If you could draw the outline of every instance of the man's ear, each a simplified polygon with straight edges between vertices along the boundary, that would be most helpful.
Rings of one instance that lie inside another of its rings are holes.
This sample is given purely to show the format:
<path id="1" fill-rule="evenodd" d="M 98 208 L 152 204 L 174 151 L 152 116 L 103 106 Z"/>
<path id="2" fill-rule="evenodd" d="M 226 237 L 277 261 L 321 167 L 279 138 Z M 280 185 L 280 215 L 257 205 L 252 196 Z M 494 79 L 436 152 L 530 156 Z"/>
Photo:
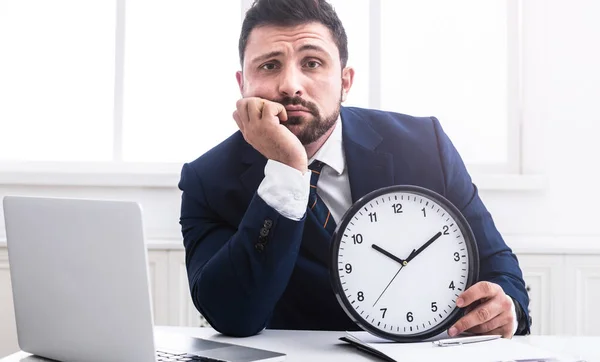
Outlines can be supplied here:
<path id="1" fill-rule="evenodd" d="M 243 75 L 242 71 L 237 71 L 236 74 L 236 79 L 238 83 L 239 89 L 241 94 L 243 95 L 243 85 L 244 87 L 243 79 Z"/>
<path id="2" fill-rule="evenodd" d="M 342 74 L 342 102 L 346 101 L 347 97 L 348 94 L 352 86 L 355 70 L 351 67 L 347 67 L 343 69 Z"/>

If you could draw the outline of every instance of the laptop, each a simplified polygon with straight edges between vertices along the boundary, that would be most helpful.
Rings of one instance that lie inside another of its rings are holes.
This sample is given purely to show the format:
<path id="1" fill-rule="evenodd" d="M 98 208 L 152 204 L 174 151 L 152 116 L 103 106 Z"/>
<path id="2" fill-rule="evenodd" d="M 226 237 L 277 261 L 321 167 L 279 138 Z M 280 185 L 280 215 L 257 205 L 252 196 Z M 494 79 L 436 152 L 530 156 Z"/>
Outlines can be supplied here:
<path id="1" fill-rule="evenodd" d="M 231 344 L 167 333 L 154 333 L 146 246 L 144 240 L 141 208 L 136 202 L 7 196 L 3 201 L 9 260 L 19 347 L 26 352 L 53 360 L 86 362 L 99 361 L 130 362 L 183 361 L 228 361 L 232 362 L 283 361 L 286 354 Z"/>

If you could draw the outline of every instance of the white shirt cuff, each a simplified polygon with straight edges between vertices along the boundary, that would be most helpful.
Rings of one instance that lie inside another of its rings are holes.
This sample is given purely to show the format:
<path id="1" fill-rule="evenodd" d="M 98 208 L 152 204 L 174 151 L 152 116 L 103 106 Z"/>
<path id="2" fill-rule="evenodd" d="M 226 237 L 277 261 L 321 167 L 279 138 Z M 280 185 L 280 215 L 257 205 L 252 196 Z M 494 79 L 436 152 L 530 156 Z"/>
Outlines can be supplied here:
<path id="1" fill-rule="evenodd" d="M 311 172 L 307 172 L 303 174 L 298 170 L 280 162 L 273 160 L 268 160 L 264 170 L 265 177 L 259 186 L 257 192 L 260 197 L 271 207 L 287 218 L 298 221 L 303 217 L 306 211 L 310 189 L 310 184 Z"/>
<path id="2" fill-rule="evenodd" d="M 511 297 L 507 295 L 507 297 L 511 302 L 511 308 L 513 319 L 514 324 L 513 325 L 512 335 L 514 335 L 516 333 L 518 326 L 518 321 L 516 313 L 516 309 L 514 301 Z"/>

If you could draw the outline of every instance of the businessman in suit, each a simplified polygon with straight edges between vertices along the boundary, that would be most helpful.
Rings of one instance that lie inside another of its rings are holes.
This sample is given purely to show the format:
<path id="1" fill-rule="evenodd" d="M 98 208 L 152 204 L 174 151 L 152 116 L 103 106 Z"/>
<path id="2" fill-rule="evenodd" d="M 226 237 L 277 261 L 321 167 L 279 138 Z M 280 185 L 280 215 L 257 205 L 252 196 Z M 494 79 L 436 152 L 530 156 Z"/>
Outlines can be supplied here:
<path id="1" fill-rule="evenodd" d="M 245 16 L 239 43 L 241 70 L 236 74 L 242 98 L 237 102 L 233 117 L 240 130 L 196 160 L 183 166 L 179 187 L 182 191 L 181 223 L 191 295 L 196 307 L 216 330 L 231 336 L 252 336 L 265 328 L 284 329 L 354 330 L 358 328 L 342 310 L 333 293 L 328 272 L 328 255 L 332 230 L 352 203 L 373 190 L 392 185 L 405 184 L 425 187 L 443 195 L 461 210 L 473 230 L 480 252 L 480 281 L 461 294 L 456 303 L 467 312 L 448 332 L 452 335 L 464 332 L 501 334 L 505 337 L 529 332 L 528 297 L 516 257 L 502 239 L 471 180 L 457 151 L 435 118 L 418 118 L 395 113 L 341 106 L 352 86 L 354 70 L 346 65 L 348 55 L 345 31 L 333 8 L 324 0 L 257 0 Z"/>

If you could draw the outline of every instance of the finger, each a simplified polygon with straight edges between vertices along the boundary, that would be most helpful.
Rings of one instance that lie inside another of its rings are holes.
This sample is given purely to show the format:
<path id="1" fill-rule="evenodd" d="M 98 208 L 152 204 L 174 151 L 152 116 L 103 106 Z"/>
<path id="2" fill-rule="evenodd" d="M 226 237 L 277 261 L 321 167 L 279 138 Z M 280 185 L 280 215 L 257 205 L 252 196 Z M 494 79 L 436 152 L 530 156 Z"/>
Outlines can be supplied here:
<path id="1" fill-rule="evenodd" d="M 510 312 L 503 312 L 494 318 L 482 324 L 472 327 L 466 331 L 475 334 L 489 334 L 490 332 L 500 328 L 505 328 L 510 331 L 512 331 L 514 322 L 513 318 Z"/>
<path id="2" fill-rule="evenodd" d="M 247 106 L 248 100 L 243 98 L 241 99 L 240 99 L 236 102 L 236 106 L 240 122 L 242 123 L 244 127 L 248 124 L 248 117 Z"/>
<path id="3" fill-rule="evenodd" d="M 232 115 L 235 121 L 238 126 L 238 127 L 243 134 L 244 130 L 244 126 L 239 116 L 239 112 L 237 110 L 233 112 L 233 115 Z"/>
<path id="4" fill-rule="evenodd" d="M 486 298 L 488 299 L 493 297 L 502 291 L 501 287 L 494 283 L 484 281 L 475 284 L 462 293 L 457 300 L 456 303 L 458 307 L 465 307 L 478 300 Z"/>
<path id="5" fill-rule="evenodd" d="M 464 316 L 449 329 L 450 336 L 454 336 L 472 328 L 487 322 L 499 315 L 503 311 L 502 308 L 497 301 L 488 301 L 475 308 L 469 313 Z"/>
<path id="6" fill-rule="evenodd" d="M 478 306 L 482 304 L 485 301 L 481 300 L 478 300 L 472 303 L 468 306 L 466 308 L 464 312 L 464 314 L 468 314 L 469 313 Z"/>
<path id="7" fill-rule="evenodd" d="M 262 114 L 263 118 L 270 117 L 277 117 L 282 121 L 287 121 L 288 117 L 287 116 L 287 112 L 285 108 L 282 104 L 274 102 L 266 102 Z"/>
<path id="8" fill-rule="evenodd" d="M 247 102 L 247 107 L 248 121 L 251 122 L 257 121 L 261 119 L 264 107 L 265 102 L 263 99 L 257 98 L 250 98 Z"/>

